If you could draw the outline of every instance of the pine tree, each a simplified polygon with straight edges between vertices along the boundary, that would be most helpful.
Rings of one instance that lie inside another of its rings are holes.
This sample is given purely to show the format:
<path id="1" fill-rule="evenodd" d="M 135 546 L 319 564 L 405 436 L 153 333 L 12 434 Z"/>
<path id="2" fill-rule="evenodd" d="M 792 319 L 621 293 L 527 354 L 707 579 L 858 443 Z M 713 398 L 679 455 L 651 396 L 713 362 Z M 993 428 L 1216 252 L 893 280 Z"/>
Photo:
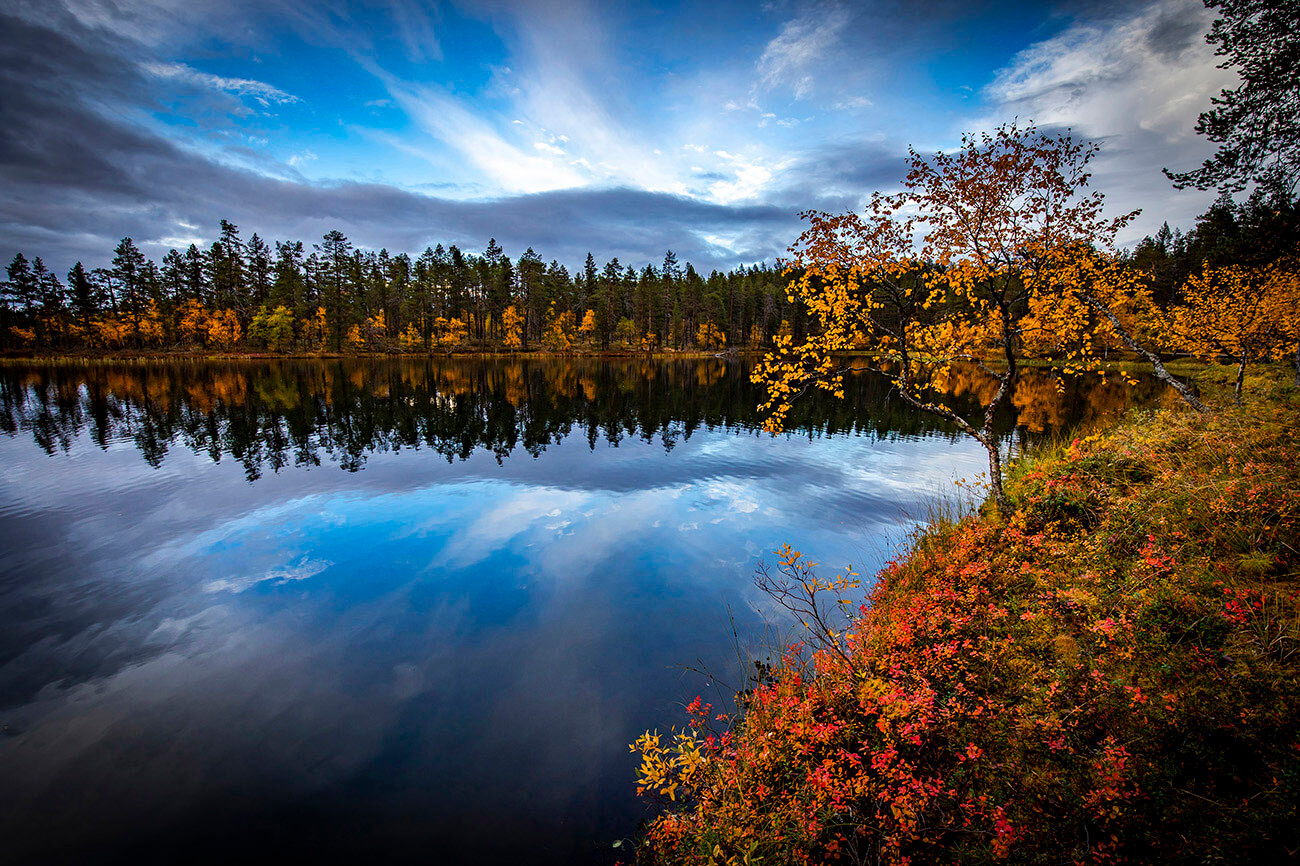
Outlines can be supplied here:
<path id="1" fill-rule="evenodd" d="M 112 261 L 111 275 L 116 282 L 121 306 L 130 319 L 133 337 L 138 335 L 140 319 L 147 301 L 144 282 L 146 261 L 143 255 L 134 244 L 130 237 L 126 237 L 119 243 Z"/>
<path id="2" fill-rule="evenodd" d="M 101 300 L 97 297 L 96 287 L 79 260 L 69 272 L 67 277 L 71 304 L 74 314 L 83 326 L 88 328 L 91 316 L 98 312 Z"/>
<path id="3" fill-rule="evenodd" d="M 1216 55 L 1225 58 L 1219 66 L 1238 71 L 1241 82 L 1236 88 L 1224 90 L 1212 100 L 1213 107 L 1200 115 L 1196 131 L 1219 145 L 1218 151 L 1199 168 L 1182 174 L 1164 170 L 1177 188 L 1215 189 L 1233 194 L 1253 183 L 1269 191 L 1293 198 L 1300 175 L 1300 39 L 1300 4 L 1293 0 L 1205 0 L 1205 5 L 1220 12 L 1205 40 L 1216 47 Z"/>
<path id="4" fill-rule="evenodd" d="M 345 328 L 344 305 L 348 299 L 348 287 L 350 280 L 352 244 L 339 230 L 332 230 L 324 235 L 321 244 L 315 245 L 321 257 L 321 291 L 332 332 L 332 340 L 335 352 L 341 352 Z"/>

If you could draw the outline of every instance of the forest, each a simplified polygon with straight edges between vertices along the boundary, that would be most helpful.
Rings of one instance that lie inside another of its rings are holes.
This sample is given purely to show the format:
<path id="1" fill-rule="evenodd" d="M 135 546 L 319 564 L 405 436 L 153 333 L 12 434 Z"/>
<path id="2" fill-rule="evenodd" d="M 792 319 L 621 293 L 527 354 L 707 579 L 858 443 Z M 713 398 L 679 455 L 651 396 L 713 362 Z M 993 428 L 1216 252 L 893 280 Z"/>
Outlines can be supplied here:
<path id="1" fill-rule="evenodd" d="M 37 258 L 30 261 L 20 252 L 8 266 L 4 292 L 4 348 L 63 351 L 88 347 L 111 349 L 177 348 L 311 353 L 370 352 L 422 353 L 435 350 L 715 348 L 764 345 L 793 316 L 780 269 L 766 264 L 703 275 L 668 251 L 659 267 L 648 263 L 639 270 L 614 258 L 600 267 L 591 253 L 576 276 L 555 259 L 548 265 L 531 247 L 513 261 L 493 238 L 481 254 L 467 254 L 454 244 L 433 246 L 416 256 L 355 248 L 340 231 L 331 231 L 309 248 L 301 241 L 275 241 L 274 249 L 256 233 L 244 241 L 237 226 L 223 219 L 218 239 L 208 248 L 171 249 L 160 264 L 146 258 L 130 237 L 115 248 L 110 265 L 87 270 L 79 261 L 62 281 Z"/>

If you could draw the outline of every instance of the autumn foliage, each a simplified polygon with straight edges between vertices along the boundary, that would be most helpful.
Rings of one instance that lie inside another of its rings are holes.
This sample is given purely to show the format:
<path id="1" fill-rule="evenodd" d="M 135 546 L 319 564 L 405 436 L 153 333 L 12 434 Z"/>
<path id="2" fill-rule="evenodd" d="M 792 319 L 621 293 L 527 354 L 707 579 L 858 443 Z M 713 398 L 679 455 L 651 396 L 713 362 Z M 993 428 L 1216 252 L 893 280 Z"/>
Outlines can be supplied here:
<path id="1" fill-rule="evenodd" d="M 662 805 L 637 848 L 638 859 L 654 863 L 1017 863 L 1291 862 L 1300 847 L 1300 596 L 1295 583 L 1300 563 L 1300 406 L 1284 393 L 1208 419 L 1186 412 L 1150 412 L 1107 434 L 1089 436 L 1015 468 L 1007 482 L 1017 507 L 937 524 L 916 538 L 909 553 L 888 564 L 844 635 L 815 629 L 771 671 L 762 670 L 732 715 L 695 702 L 683 730 L 634 743 L 643 758 L 638 787 Z M 801 579 L 811 572 L 800 553 L 783 550 L 780 566 Z"/>
<path id="2" fill-rule="evenodd" d="M 840 394 L 846 365 L 838 354 L 864 348 L 892 363 L 880 368 L 893 378 L 900 396 L 917 409 L 940 415 L 980 442 L 989 453 L 991 495 L 1004 506 L 1001 457 L 992 419 L 1011 396 L 1022 359 L 1035 351 L 1049 351 L 1074 367 L 1096 366 L 1098 327 L 1092 307 L 1101 298 L 1123 298 L 1124 272 L 1112 265 L 1115 236 L 1136 214 L 1104 218 L 1102 193 L 1089 190 L 1089 165 L 1097 146 L 1008 124 L 990 133 L 964 137 L 959 151 L 926 157 L 912 150 L 904 192 L 891 196 L 874 195 L 865 215 L 805 213 L 808 227 L 793 247 L 791 298 L 801 302 L 818 327 L 801 342 L 777 337 L 775 349 L 753 375 L 768 386 L 769 429 L 778 430 L 792 400 L 812 386 Z M 954 363 L 996 361 L 999 366 L 985 368 L 999 382 L 979 419 L 964 418 L 929 389 L 918 367 L 943 372 Z"/>

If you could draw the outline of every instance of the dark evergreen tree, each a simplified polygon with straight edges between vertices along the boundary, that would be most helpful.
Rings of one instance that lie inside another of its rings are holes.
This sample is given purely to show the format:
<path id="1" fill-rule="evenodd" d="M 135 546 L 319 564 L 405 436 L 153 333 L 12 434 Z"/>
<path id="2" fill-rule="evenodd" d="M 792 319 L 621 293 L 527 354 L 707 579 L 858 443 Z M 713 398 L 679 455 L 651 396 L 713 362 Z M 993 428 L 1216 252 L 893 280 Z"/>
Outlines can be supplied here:
<path id="1" fill-rule="evenodd" d="M 1218 151 L 1197 170 L 1177 173 L 1164 170 L 1177 187 L 1216 188 L 1227 193 L 1239 192 L 1254 183 L 1271 193 L 1293 198 L 1300 175 L 1300 39 L 1300 4 L 1294 0 L 1205 0 L 1206 7 L 1220 11 L 1206 39 L 1224 59 L 1219 66 L 1237 71 L 1242 82 L 1212 99 L 1213 107 L 1200 115 L 1196 131 L 1219 145 Z"/>
<path id="2" fill-rule="evenodd" d="M 72 310 L 79 323 L 84 328 L 89 326 L 90 318 L 99 311 L 100 299 L 97 295 L 96 287 L 79 260 L 69 272 L 67 278 Z"/>
<path id="3" fill-rule="evenodd" d="M 315 245 L 320 255 L 320 269 L 321 290 L 331 330 L 332 343 L 335 351 L 341 351 L 346 327 L 350 322 L 345 322 L 344 305 L 349 299 L 349 287 L 353 268 L 351 243 L 339 230 L 332 230 L 325 234 L 320 244 Z"/>
<path id="4" fill-rule="evenodd" d="M 138 338 L 140 320 L 148 299 L 146 291 L 145 276 L 146 261 L 144 256 L 134 244 L 130 237 L 126 237 L 119 243 L 112 261 L 111 278 L 116 284 L 118 298 L 122 311 L 129 317 L 132 327 L 132 334 Z"/>

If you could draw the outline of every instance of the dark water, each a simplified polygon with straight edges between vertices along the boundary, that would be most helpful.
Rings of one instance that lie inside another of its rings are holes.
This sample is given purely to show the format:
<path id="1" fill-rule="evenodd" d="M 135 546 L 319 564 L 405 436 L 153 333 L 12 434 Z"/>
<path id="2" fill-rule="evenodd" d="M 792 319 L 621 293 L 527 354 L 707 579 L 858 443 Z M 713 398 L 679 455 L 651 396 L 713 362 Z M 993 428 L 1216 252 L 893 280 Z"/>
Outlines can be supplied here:
<path id="1" fill-rule="evenodd" d="M 634 833 L 642 810 L 633 795 L 631 741 L 643 730 L 679 721 L 679 705 L 712 685 L 685 665 L 728 675 L 738 667 L 727 611 L 745 641 L 762 635 L 764 602 L 751 585 L 754 565 L 786 541 L 830 567 L 852 564 L 868 575 L 951 481 L 985 468 L 978 446 L 905 409 L 876 378 L 851 380 L 846 402 L 809 399 L 791 418 L 794 433 L 776 438 L 756 432 L 758 395 L 742 362 L 448 361 L 0 365 L 0 862 L 457 862 L 598 863 L 612 860 L 611 841 Z M 1125 405 L 1120 386 L 1075 381 L 1063 396 L 1031 371 L 1004 428 L 1022 438 Z M 976 397 L 985 384 L 976 375 L 947 383 L 952 393 Z"/>

